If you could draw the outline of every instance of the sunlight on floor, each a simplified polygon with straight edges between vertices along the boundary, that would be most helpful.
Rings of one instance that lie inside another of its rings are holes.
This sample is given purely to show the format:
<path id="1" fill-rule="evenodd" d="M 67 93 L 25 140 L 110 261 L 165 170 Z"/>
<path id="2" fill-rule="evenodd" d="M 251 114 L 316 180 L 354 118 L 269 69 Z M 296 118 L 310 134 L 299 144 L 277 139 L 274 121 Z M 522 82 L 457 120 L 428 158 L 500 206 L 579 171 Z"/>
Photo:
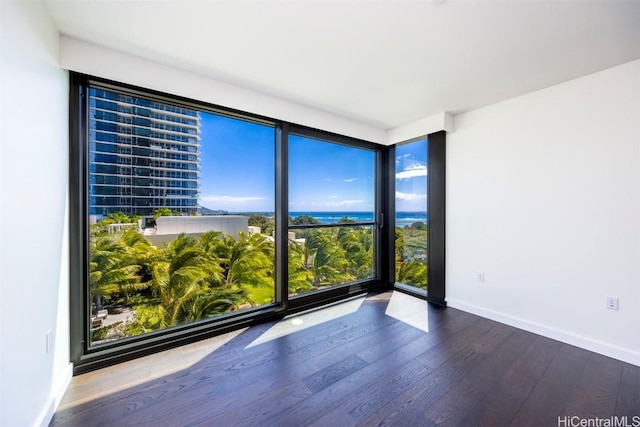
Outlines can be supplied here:
<path id="1" fill-rule="evenodd" d="M 365 296 L 355 299 L 314 310 L 286 317 L 281 321 L 276 324 L 246 347 L 248 348 L 276 339 L 280 337 L 312 327 L 328 321 L 334 320 L 340 317 L 354 313 L 357 311 L 365 300 Z"/>
<path id="2" fill-rule="evenodd" d="M 68 396 L 73 398 L 63 400 L 57 409 L 60 410 L 106 396 L 121 390 L 133 387 L 186 369 L 194 365 L 249 328 L 244 328 L 232 332 L 170 350 L 154 354 L 74 377 L 67 391 Z M 94 384 L 101 384 L 97 389 Z"/>
<path id="3" fill-rule="evenodd" d="M 399 292 L 393 292 L 385 313 L 385 314 L 395 318 L 407 324 L 429 333 L 428 322 L 428 305 L 427 301 Z"/>
<path id="4" fill-rule="evenodd" d="M 262 344 L 289 334 L 303 330 L 356 312 L 365 300 L 364 296 L 349 301 L 286 317 L 272 327 L 245 348 L 248 348 Z M 388 304 L 385 314 L 428 333 L 427 301 L 399 292 L 393 292 Z"/>
<path id="5" fill-rule="evenodd" d="M 74 377 L 67 392 L 66 398 L 57 409 L 64 409 L 69 406 L 73 406 L 157 379 L 186 369 L 194 365 L 247 330 L 244 328 L 205 340 L 148 356 Z M 362 296 L 346 301 L 285 317 L 252 342 L 245 348 L 250 348 L 305 329 L 355 313 L 359 310 L 366 298 Z M 428 309 L 426 301 L 398 292 L 370 295 L 370 300 L 388 301 L 385 314 L 428 333 Z"/>

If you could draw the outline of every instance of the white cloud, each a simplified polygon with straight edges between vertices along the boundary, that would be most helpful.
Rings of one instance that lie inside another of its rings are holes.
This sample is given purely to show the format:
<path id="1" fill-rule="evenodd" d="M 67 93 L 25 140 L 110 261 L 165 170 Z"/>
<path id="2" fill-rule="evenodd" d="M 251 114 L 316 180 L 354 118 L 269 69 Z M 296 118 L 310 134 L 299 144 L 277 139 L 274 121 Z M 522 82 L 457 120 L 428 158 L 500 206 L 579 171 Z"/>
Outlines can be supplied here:
<path id="1" fill-rule="evenodd" d="M 396 191 L 396 199 L 410 201 L 426 200 L 426 194 L 412 193 L 405 193 L 398 191 Z"/>
<path id="2" fill-rule="evenodd" d="M 351 205 L 356 204 L 363 203 L 366 201 L 362 200 L 344 200 L 337 203 L 342 206 L 345 205 Z"/>
<path id="3" fill-rule="evenodd" d="M 336 207 L 349 206 L 361 204 L 366 203 L 364 200 L 358 199 L 360 200 L 344 200 L 340 201 L 322 202 L 315 202 L 311 204 L 315 206 L 330 207 Z"/>
<path id="4" fill-rule="evenodd" d="M 327 178 L 323 178 L 323 181 L 328 182 L 337 181 L 348 182 L 352 182 L 357 181 L 357 178 L 353 178 L 337 179 Z"/>
<path id="5" fill-rule="evenodd" d="M 427 176 L 427 166 L 417 163 L 413 163 L 407 167 L 402 171 L 396 174 L 396 179 L 407 179 L 424 176 Z"/>
<path id="6" fill-rule="evenodd" d="M 204 196 L 199 199 L 203 202 L 214 202 L 237 203 L 241 203 L 254 201 L 265 200 L 265 197 L 249 196 L 243 196 L 239 197 L 233 196 L 210 195 L 208 196 Z"/>

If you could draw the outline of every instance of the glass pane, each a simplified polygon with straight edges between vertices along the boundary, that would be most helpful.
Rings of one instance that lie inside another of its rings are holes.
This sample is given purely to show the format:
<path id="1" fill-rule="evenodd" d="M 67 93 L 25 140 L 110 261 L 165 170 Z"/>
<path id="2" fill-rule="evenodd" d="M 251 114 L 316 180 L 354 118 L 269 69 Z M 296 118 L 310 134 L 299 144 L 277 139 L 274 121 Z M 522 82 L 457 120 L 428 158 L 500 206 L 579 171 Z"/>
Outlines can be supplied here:
<path id="1" fill-rule="evenodd" d="M 91 301 L 90 336 L 92 345 L 215 317 L 274 302 L 274 255 L 273 218 L 274 206 L 275 132 L 273 127 L 186 108 L 101 88 L 91 88 L 89 130 L 90 289 Z"/>
<path id="2" fill-rule="evenodd" d="M 374 273 L 373 263 L 374 251 L 374 225 L 361 225 L 355 226 L 333 227 L 295 230 L 295 236 L 290 231 L 288 260 L 289 272 L 289 295 L 293 296 L 302 294 L 373 277 Z"/>
<path id="3" fill-rule="evenodd" d="M 367 150 L 294 135 L 289 139 L 289 295 L 293 296 L 374 277 L 374 246 L 375 184 L 375 153 Z M 365 225 L 349 225 L 355 223 L 369 223 Z"/>
<path id="4" fill-rule="evenodd" d="M 427 252 L 427 175 L 427 140 L 425 139 L 396 146 L 396 255 L 396 281 L 408 285 L 421 289 L 427 290 L 427 271 L 428 267 Z"/>

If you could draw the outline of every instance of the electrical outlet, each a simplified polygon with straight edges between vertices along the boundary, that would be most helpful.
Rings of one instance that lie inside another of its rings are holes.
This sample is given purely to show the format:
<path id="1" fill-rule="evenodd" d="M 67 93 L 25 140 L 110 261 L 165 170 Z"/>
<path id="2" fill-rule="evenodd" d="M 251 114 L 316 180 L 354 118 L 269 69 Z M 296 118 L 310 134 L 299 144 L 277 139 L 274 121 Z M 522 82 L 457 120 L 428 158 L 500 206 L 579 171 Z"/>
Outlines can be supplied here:
<path id="1" fill-rule="evenodd" d="M 476 278 L 477 281 L 481 283 L 484 283 L 485 281 L 485 273 L 483 272 L 478 272 Z"/>
<path id="2" fill-rule="evenodd" d="M 608 309 L 614 310 L 618 310 L 619 308 L 619 299 L 616 297 L 607 297 L 606 304 Z"/>

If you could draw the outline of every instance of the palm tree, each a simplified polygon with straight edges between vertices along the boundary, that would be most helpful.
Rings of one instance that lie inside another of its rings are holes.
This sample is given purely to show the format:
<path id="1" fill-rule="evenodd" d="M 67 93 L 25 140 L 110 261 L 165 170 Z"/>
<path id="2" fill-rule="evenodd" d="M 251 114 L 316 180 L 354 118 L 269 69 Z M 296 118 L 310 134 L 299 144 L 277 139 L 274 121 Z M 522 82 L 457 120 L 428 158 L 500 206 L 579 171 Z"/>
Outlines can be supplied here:
<path id="1" fill-rule="evenodd" d="M 144 289 L 148 285 L 141 282 L 138 272 L 140 268 L 120 239 L 115 240 L 107 237 L 103 237 L 92 241 L 90 247 L 90 283 L 91 295 L 95 300 L 96 308 L 102 308 L 102 298 L 110 298 L 116 294 L 121 294 L 127 299 L 130 292 Z"/>
<path id="2" fill-rule="evenodd" d="M 200 266 L 202 259 L 201 255 L 196 248 L 190 248 L 178 253 L 170 262 L 159 262 L 154 265 L 153 274 L 154 287 L 158 295 L 159 303 L 163 317 L 160 327 L 164 328 L 188 321 L 189 304 L 206 290 L 205 282 L 206 272 Z"/>
<path id="3" fill-rule="evenodd" d="M 241 289 L 230 290 L 226 289 L 211 289 L 205 294 L 200 296 L 191 303 L 190 308 L 190 317 L 193 321 L 224 314 L 233 310 L 246 300 L 246 293 Z"/>
<path id="4" fill-rule="evenodd" d="M 274 253 L 273 243 L 259 234 L 250 235 L 240 232 L 237 241 L 233 236 L 227 235 L 221 238 L 221 243 L 216 249 L 217 256 L 223 269 L 224 280 L 227 286 L 237 286 L 246 289 L 250 287 L 274 287 L 273 277 Z"/>
<path id="5" fill-rule="evenodd" d="M 305 246 L 296 242 L 290 241 L 288 248 L 288 290 L 290 294 L 299 294 L 313 290 L 314 288 L 312 284 L 314 277 L 313 273 L 307 266 L 308 255 Z"/>
<path id="6" fill-rule="evenodd" d="M 126 246 L 128 254 L 132 257 L 136 265 L 140 266 L 139 274 L 141 282 L 149 286 L 153 278 L 153 264 L 164 259 L 163 251 L 152 244 L 144 235 L 132 230 L 126 230 L 121 237 L 121 242 Z M 128 295 L 125 300 L 128 304 Z"/>
<path id="7" fill-rule="evenodd" d="M 274 246 L 272 242 L 259 234 L 253 234 L 249 235 L 241 232 L 238 239 L 234 253 L 234 261 L 231 266 L 230 271 L 235 279 L 235 283 L 242 287 L 251 286 L 256 287 L 273 288 L 274 284 L 274 279 L 273 275 L 274 267 Z"/>
<path id="8" fill-rule="evenodd" d="M 401 227 L 397 226 L 395 228 L 395 257 L 396 263 L 401 262 L 404 257 L 405 244 L 404 233 Z"/>
<path id="9" fill-rule="evenodd" d="M 156 297 L 144 306 L 136 308 L 136 320 L 129 330 L 132 335 L 152 330 L 169 327 L 227 313 L 236 309 L 239 305 L 247 300 L 246 289 L 227 281 L 228 271 L 223 266 L 228 264 L 228 260 L 219 256 L 226 251 L 231 255 L 234 270 L 238 270 L 235 275 L 242 277 L 241 263 L 234 258 L 238 252 L 248 254 L 245 243 L 244 251 L 229 243 L 236 241 L 218 232 L 207 232 L 198 239 L 182 234 L 168 244 L 164 251 L 164 259 L 156 259 L 152 268 L 152 276 L 153 290 Z"/>
<path id="10" fill-rule="evenodd" d="M 427 289 L 428 273 L 428 265 L 418 260 L 412 260 L 410 261 L 402 261 L 396 263 L 396 281 L 423 289 Z"/>
<path id="11" fill-rule="evenodd" d="M 197 239 L 182 234 L 169 243 L 165 249 L 166 260 L 153 263 L 153 284 L 163 316 L 159 327 L 164 328 L 176 325 L 191 320 L 189 315 L 191 302 L 207 291 L 207 284 L 206 280 L 209 275 L 207 269 L 210 265 L 207 255 L 198 244 Z"/>
<path id="12" fill-rule="evenodd" d="M 342 228 L 338 231 L 338 235 L 337 239 L 340 245 L 345 252 L 345 256 L 349 266 L 348 269 L 349 274 L 359 279 L 369 278 L 373 270 L 372 265 L 373 257 L 372 248 L 370 244 L 366 248 L 364 244 L 369 243 L 366 238 L 371 235 L 366 228 L 359 227 L 357 228 Z"/>
<path id="13" fill-rule="evenodd" d="M 331 231 L 323 230 L 310 230 L 307 236 L 307 246 L 310 252 L 314 254 L 313 258 L 314 264 L 314 284 L 317 286 L 323 286 L 347 283 L 354 280 L 354 277 L 347 271 L 349 264 L 346 258 L 346 254 L 343 248 L 339 245 Z"/>

